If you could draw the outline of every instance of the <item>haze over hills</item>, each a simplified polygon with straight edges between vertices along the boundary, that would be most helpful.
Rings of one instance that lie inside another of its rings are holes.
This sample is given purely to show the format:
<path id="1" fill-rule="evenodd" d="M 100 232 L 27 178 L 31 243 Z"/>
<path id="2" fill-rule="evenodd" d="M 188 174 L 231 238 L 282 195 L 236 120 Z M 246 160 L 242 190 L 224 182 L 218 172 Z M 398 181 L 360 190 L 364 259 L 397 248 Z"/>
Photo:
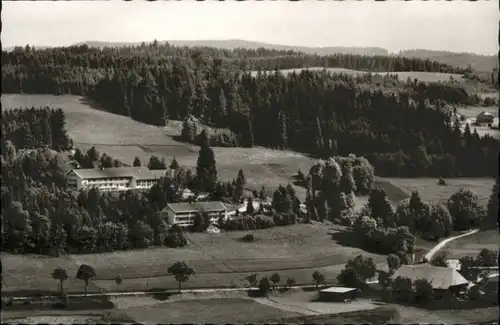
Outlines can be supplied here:
<path id="1" fill-rule="evenodd" d="M 337 53 L 347 54 L 415 57 L 422 59 L 430 59 L 454 66 L 465 68 L 469 66 L 474 70 L 491 72 L 494 68 L 498 67 L 498 56 L 494 55 L 480 55 L 473 53 L 457 53 L 446 51 L 440 51 L 420 49 L 403 50 L 398 53 L 391 53 L 386 49 L 379 47 L 313 47 L 273 44 L 235 39 L 229 40 L 176 40 L 167 42 L 174 46 L 186 46 L 190 47 L 199 46 L 213 47 L 227 49 L 243 48 L 256 49 L 261 48 L 300 52 L 308 54 L 325 55 L 329 55 Z M 114 42 L 88 41 L 75 44 L 80 45 L 85 44 L 91 47 L 99 47 L 97 48 L 110 47 L 139 46 L 143 42 Z M 50 48 L 47 46 L 34 46 L 39 49 Z M 13 47 L 3 49 L 9 52 Z M 159 41 L 163 45 L 166 41 Z"/>

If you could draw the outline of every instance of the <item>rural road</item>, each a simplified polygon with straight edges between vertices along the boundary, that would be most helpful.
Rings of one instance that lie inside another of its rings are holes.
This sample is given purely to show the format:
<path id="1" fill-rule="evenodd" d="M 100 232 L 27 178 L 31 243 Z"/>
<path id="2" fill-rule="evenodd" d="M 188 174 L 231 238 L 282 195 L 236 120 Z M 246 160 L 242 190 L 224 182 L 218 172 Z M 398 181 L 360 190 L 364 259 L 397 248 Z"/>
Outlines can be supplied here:
<path id="1" fill-rule="evenodd" d="M 428 252 L 424 257 L 427 261 L 431 261 L 431 260 L 436 253 L 448 243 L 454 240 L 459 238 L 468 236 L 478 232 L 479 230 L 480 229 L 475 229 L 466 233 L 456 236 L 450 237 L 444 240 L 439 243 Z"/>
<path id="2" fill-rule="evenodd" d="M 139 296 L 159 294 L 175 294 L 179 291 L 176 289 L 169 290 L 148 291 L 126 292 L 118 292 L 96 293 L 89 293 L 85 296 L 90 297 L 101 296 L 116 297 L 135 296 Z M 227 288 L 215 287 L 214 288 L 198 289 L 183 289 L 181 293 L 200 293 L 223 292 L 239 292 L 253 290 L 260 290 L 256 287 Z M 302 289 L 315 288 L 315 285 L 297 285 L 290 288 L 295 289 Z M 20 301 L 30 299 L 33 297 L 11 297 L 15 301 Z M 68 294 L 68 297 L 84 297 L 86 294 Z M 43 296 L 41 297 L 37 297 L 37 299 L 50 299 L 58 296 Z"/>

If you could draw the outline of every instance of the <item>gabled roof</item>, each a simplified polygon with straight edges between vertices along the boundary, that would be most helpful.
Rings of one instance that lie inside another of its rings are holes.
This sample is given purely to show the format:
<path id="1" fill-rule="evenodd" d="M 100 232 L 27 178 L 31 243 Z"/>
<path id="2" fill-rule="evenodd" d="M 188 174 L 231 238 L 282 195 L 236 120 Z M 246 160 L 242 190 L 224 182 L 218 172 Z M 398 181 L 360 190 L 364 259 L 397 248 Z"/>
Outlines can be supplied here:
<path id="1" fill-rule="evenodd" d="M 150 170 L 146 167 L 117 167 L 115 168 L 91 169 L 73 169 L 72 171 L 83 179 L 92 179 L 115 178 L 134 178 L 138 180 L 149 180 L 158 179 L 164 176 L 169 170 Z"/>
<path id="2" fill-rule="evenodd" d="M 176 203 L 167 204 L 167 208 L 171 210 L 175 213 L 197 212 L 208 211 L 206 212 L 215 211 L 226 211 L 227 209 L 222 202 L 218 201 L 212 201 L 208 202 Z"/>
<path id="3" fill-rule="evenodd" d="M 390 277 L 394 280 L 398 277 L 405 277 L 415 281 L 419 279 L 425 279 L 429 281 L 433 289 L 447 289 L 454 286 L 462 285 L 470 283 L 463 276 L 454 269 L 445 267 L 438 267 L 427 264 L 419 264 L 415 265 L 403 265 Z"/>

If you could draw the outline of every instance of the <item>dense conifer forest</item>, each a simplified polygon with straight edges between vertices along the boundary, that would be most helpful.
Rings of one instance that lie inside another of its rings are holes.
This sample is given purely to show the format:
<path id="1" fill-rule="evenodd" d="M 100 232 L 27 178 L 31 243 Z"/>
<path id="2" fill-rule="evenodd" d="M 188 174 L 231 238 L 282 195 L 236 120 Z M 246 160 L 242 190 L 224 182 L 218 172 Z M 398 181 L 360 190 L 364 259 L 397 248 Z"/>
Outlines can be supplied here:
<path id="1" fill-rule="evenodd" d="M 351 153 L 367 157 L 381 176 L 494 176 L 497 170 L 497 152 L 500 147 L 499 141 L 490 137 L 480 138 L 475 131 L 467 128 L 462 135 L 458 126 L 451 123 L 452 105 L 469 105 L 481 103 L 479 97 L 469 94 L 461 84 L 455 81 L 444 83 L 424 83 L 417 80 L 398 80 L 396 75 L 377 76 L 370 74 L 354 76 L 307 71 L 285 75 L 271 70 L 310 67 L 334 67 L 368 71 L 414 71 L 468 73 L 472 71 L 432 61 L 399 57 L 365 56 L 341 54 L 322 57 L 290 51 L 199 48 L 176 47 L 154 43 L 133 47 L 96 49 L 85 46 L 37 50 L 29 47 L 2 53 L 2 85 L 4 92 L 84 95 L 109 112 L 127 116 L 145 123 L 162 126 L 169 120 L 182 120 L 196 118 L 203 124 L 216 128 L 228 128 L 231 134 L 208 140 L 212 146 L 259 146 L 300 151 L 320 157 L 345 156 Z M 185 141 L 193 140 L 194 136 L 188 136 Z"/>

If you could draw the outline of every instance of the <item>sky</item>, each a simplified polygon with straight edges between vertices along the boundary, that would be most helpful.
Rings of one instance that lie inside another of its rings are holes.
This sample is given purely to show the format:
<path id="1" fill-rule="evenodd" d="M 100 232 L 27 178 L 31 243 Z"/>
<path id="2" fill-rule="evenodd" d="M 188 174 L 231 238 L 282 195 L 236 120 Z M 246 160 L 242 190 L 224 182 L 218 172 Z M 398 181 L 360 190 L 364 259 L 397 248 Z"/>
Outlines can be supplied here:
<path id="1" fill-rule="evenodd" d="M 350 1 L 340 2 L 311 0 L 298 2 L 278 1 L 217 2 L 213 1 L 197 2 L 187 0 L 176 2 L 164 1 L 152 2 L 134 1 L 128 2 L 114 0 L 102 1 L 2 1 L 2 29 L 1 38 L 3 47 L 28 44 L 37 46 L 63 46 L 88 41 L 123 42 L 137 42 L 157 40 L 214 40 L 237 39 L 277 44 L 315 47 L 324 46 L 366 46 L 381 47 L 393 52 L 405 49 L 417 49 L 444 50 L 456 52 L 471 52 L 490 55 L 498 53 L 499 10 L 497 1 L 420 1 L 404 2 L 395 0 L 384 2 L 362 1 Z"/>

